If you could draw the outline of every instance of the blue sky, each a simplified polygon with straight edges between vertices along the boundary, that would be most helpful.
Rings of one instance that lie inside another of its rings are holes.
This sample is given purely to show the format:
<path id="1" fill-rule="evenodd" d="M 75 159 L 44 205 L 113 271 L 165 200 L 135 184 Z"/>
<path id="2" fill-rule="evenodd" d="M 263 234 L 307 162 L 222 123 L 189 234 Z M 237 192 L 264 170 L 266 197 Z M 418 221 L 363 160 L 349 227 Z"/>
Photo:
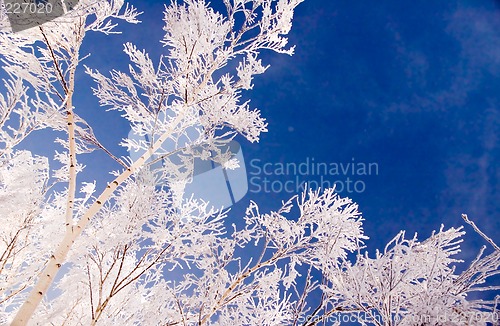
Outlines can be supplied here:
<path id="1" fill-rule="evenodd" d="M 358 203 L 365 219 L 364 227 L 371 253 L 385 245 L 400 229 L 407 229 L 409 236 L 418 231 L 422 240 L 443 223 L 449 227 L 463 224 L 460 215 L 465 212 L 496 241 L 500 242 L 499 152 L 500 62 L 500 2 L 491 0 L 410 1 L 386 0 L 380 2 L 307 0 L 297 8 L 289 42 L 297 47 L 293 57 L 264 52 L 262 59 L 272 66 L 266 73 L 255 78 L 253 90 L 245 94 L 267 119 L 269 132 L 263 135 L 259 143 L 251 144 L 239 138 L 250 177 L 252 159 L 254 165 L 312 162 L 331 164 L 377 163 L 378 174 L 352 176 L 354 180 L 361 181 L 365 187 L 363 192 L 341 193 Z M 155 61 L 164 50 L 161 46 L 163 1 L 130 1 L 143 13 L 141 25 L 120 27 L 124 34 L 109 37 L 90 35 L 82 51 L 93 54 L 84 64 L 105 72 L 113 68 L 125 70 L 127 63 L 122 44 L 129 41 L 148 51 Z M 105 112 L 91 94 L 92 80 L 81 71 L 77 78 L 80 84 L 75 103 L 77 112 L 89 121 L 100 140 L 119 156 L 128 154 L 115 145 L 130 132 L 127 123 L 115 112 Z M 256 192 L 250 183 L 249 193 L 233 207 L 229 215 L 230 222 L 240 221 L 250 200 L 256 201 L 263 211 L 279 208 L 281 201 L 295 195 L 290 192 Z M 103 189 L 108 170 L 120 168 L 102 152 L 82 159 L 88 170 L 82 179 L 92 176 L 101 180 L 99 187 Z M 471 259 L 483 243 L 468 227 L 463 258 Z M 300 181 L 344 180 L 346 176 L 320 175 L 299 175 Z M 297 178 L 275 174 L 267 176 L 270 182 L 283 182 Z"/>
<path id="2" fill-rule="evenodd" d="M 460 213 L 467 213 L 494 239 L 500 239 L 498 169 L 499 148 L 498 144 L 500 92 L 500 5 L 493 0 L 461 1 L 429 1 L 407 2 L 387 0 L 374 6 L 368 2 L 307 0 L 297 8 L 289 43 L 296 45 L 296 53 L 292 57 L 265 52 L 261 58 L 272 67 L 264 74 L 257 77 L 252 91 L 245 94 L 268 120 L 269 130 L 256 145 L 240 139 L 248 172 L 253 173 L 249 163 L 254 159 L 254 165 L 300 163 L 308 160 L 326 164 L 377 163 L 378 175 L 354 176 L 366 186 L 363 192 L 340 193 L 357 201 L 365 218 L 365 231 L 371 238 L 367 244 L 380 248 L 401 229 L 427 236 L 442 223 L 451 226 L 462 224 Z M 95 35 L 88 38 L 85 49 L 93 54 L 86 64 L 105 71 L 115 67 L 126 70 L 126 56 L 121 52 L 123 42 L 130 41 L 150 52 L 152 59 L 158 58 L 164 49 L 157 43 L 161 37 L 163 1 L 132 1 L 143 13 L 140 26 L 122 26 L 123 35 L 108 37 Z M 128 133 L 126 122 L 118 120 L 118 113 L 103 113 L 86 88 L 91 84 L 88 77 L 82 74 L 81 108 L 76 109 L 91 121 L 97 134 L 106 145 L 118 151 L 113 145 Z M 261 205 L 263 210 L 276 209 L 282 200 L 291 197 L 293 192 L 257 193 L 250 183 L 249 193 L 231 209 L 230 219 L 240 219 L 250 199 Z M 300 175 L 300 181 L 317 180 L 342 181 L 343 176 Z M 479 248 L 481 242 L 468 228 L 470 248 Z M 295 176 L 269 175 L 270 182 L 292 180 Z M 97 160 L 105 170 L 115 166 L 103 155 Z M 474 250 L 465 255 L 470 258 Z"/>

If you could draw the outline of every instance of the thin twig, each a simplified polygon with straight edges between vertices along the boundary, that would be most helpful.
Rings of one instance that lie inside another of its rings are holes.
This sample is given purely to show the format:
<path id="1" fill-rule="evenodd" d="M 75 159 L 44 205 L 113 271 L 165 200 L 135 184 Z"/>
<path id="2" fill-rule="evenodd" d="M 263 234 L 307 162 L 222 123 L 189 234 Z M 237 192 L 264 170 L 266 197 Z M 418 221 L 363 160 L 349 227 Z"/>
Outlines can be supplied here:
<path id="1" fill-rule="evenodd" d="M 462 218 L 463 218 L 465 222 L 472 226 L 473 229 L 484 239 L 494 247 L 496 251 L 500 251 L 500 247 L 490 238 L 483 233 L 476 225 L 473 221 L 469 220 L 468 216 L 466 214 L 462 214 Z"/>

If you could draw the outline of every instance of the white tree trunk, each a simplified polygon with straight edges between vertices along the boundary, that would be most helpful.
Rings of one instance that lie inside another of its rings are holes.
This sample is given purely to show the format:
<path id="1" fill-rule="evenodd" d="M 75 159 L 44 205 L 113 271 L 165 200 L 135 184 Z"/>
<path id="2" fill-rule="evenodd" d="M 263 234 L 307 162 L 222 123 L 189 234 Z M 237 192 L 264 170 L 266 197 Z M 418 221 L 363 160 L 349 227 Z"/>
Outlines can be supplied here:
<path id="1" fill-rule="evenodd" d="M 99 211 L 102 206 L 109 198 L 119 185 L 132 175 L 137 170 L 157 151 L 168 137 L 170 137 L 175 128 L 183 118 L 183 114 L 179 113 L 169 130 L 162 135 L 149 150 L 111 182 L 82 217 L 77 224 L 68 229 L 62 241 L 49 260 L 46 267 L 40 275 L 37 283 L 30 293 L 27 299 L 23 304 L 17 313 L 11 325 L 16 326 L 26 325 L 34 313 L 37 307 L 48 290 L 65 260 L 67 255 L 73 244 L 88 224 L 93 216 Z"/>

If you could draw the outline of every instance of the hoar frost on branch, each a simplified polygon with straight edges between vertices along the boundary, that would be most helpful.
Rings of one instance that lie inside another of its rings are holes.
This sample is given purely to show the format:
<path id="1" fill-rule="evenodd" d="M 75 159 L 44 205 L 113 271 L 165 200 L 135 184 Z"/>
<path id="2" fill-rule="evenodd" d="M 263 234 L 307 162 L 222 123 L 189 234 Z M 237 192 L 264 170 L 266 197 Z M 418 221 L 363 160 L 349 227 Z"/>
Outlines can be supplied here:
<path id="1" fill-rule="evenodd" d="M 486 279 L 499 273 L 500 248 L 467 219 L 495 250 L 488 255 L 483 247 L 476 259 L 460 274 L 455 269 L 463 228 L 441 229 L 422 242 L 401 232 L 375 258 L 364 253 L 362 219 L 356 205 L 329 189 L 322 192 L 309 190 L 287 202 L 277 211 L 262 215 L 253 201 L 248 208 L 243 229 L 225 224 L 226 212 L 213 209 L 208 202 L 183 198 L 183 189 L 193 173 L 194 158 L 210 159 L 229 167 L 238 166 L 220 147 L 239 134 L 254 142 L 267 130 L 265 120 L 241 98 L 242 91 L 251 89 L 253 77 L 266 71 L 258 55 L 263 49 L 292 55 L 293 47 L 287 47 L 286 34 L 290 31 L 294 9 L 302 0 L 223 0 L 220 13 L 203 0 L 174 1 L 165 7 L 164 54 L 156 65 L 146 52 L 127 42 L 123 49 L 130 59 L 129 72 L 111 71 L 108 75 L 82 65 L 86 32 L 116 33 L 116 20 L 137 23 L 138 11 L 119 0 L 98 1 L 83 0 L 67 15 L 26 31 L 11 33 L 5 20 L 1 22 L 0 45 L 3 67 L 8 77 L 0 103 L 0 209 L 3 217 L 0 238 L 0 323 L 68 325 L 315 325 L 340 314 L 363 314 L 371 318 L 358 320 L 363 324 L 417 325 L 486 324 L 469 318 L 487 313 L 492 323 L 498 323 L 498 300 L 474 300 L 467 297 L 474 291 L 499 290 L 494 286 L 484 286 Z M 75 74 L 84 71 L 98 84 L 93 92 L 103 106 L 122 112 L 135 134 L 149 138 L 123 139 L 122 146 L 141 155 L 135 160 L 116 157 L 101 145 L 72 102 L 76 89 Z M 96 192 L 96 182 L 76 181 L 83 168 L 77 157 L 101 149 L 123 166 L 101 194 Z M 54 155 L 61 166 L 51 172 L 47 159 L 17 148 L 32 132 L 42 129 L 67 132 L 67 139 L 56 139 L 62 149 Z M 251 247 L 261 250 L 259 255 L 247 261 L 239 253 Z M 160 157 L 164 163 L 156 169 L 152 157 Z M 174 151 L 165 149 L 164 143 L 176 144 Z M 299 215 L 290 217 L 295 202 Z"/>

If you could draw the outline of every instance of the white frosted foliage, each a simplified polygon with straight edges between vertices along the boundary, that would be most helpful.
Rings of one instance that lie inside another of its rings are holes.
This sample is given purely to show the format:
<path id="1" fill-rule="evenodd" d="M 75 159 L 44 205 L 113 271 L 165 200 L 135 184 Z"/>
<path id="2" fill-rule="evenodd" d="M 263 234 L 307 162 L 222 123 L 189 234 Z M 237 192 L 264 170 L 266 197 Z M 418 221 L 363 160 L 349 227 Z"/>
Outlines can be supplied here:
<path id="1" fill-rule="evenodd" d="M 25 325 L 315 325 L 339 325 L 339 316 L 350 314 L 363 315 L 362 324 L 395 325 L 483 325 L 498 322 L 498 299 L 479 299 L 476 292 L 494 293 L 499 287 L 486 282 L 500 271 L 500 248 L 467 218 L 463 218 L 488 244 L 461 273 L 456 270 L 464 228 L 441 228 L 423 240 L 399 232 L 382 252 L 365 248 L 364 221 L 357 204 L 338 195 L 334 189 L 307 190 L 283 203 L 276 211 L 262 212 L 252 200 L 238 226 L 228 224 L 228 210 L 217 210 L 208 202 L 184 196 L 186 186 L 194 179 L 196 161 L 203 160 L 232 170 L 243 164 L 224 147 L 239 134 L 254 143 L 268 127 L 259 110 L 241 98 L 251 92 L 255 76 L 269 69 L 260 56 L 263 51 L 292 55 L 294 49 L 287 44 L 294 11 L 300 0 L 220 0 L 213 9 L 207 0 L 174 0 L 165 6 L 161 58 L 153 58 L 144 50 L 129 42 L 122 47 L 130 62 L 127 71 L 98 72 L 87 58 L 85 35 L 93 31 L 111 36 L 119 31 L 118 23 L 139 23 L 136 9 L 120 0 L 81 0 L 70 13 L 40 26 L 12 34 L 5 15 L 0 20 L 0 55 L 5 75 L 0 101 L 0 324 Z M 73 96 L 80 88 L 77 72 L 86 73 L 96 82 L 92 92 L 102 107 L 102 119 L 106 119 L 106 110 L 117 110 L 130 125 L 131 133 L 118 144 L 137 156 L 117 157 L 99 142 L 90 124 L 78 114 L 87 108 L 74 107 Z M 104 186 L 101 180 L 84 180 L 82 170 L 100 168 L 99 162 L 85 168 L 79 161 L 80 157 L 95 155 L 96 150 L 103 151 L 121 167 L 111 173 L 114 179 Z M 41 129 L 54 134 L 54 162 L 49 167 L 49 159 L 21 148 Z"/>

